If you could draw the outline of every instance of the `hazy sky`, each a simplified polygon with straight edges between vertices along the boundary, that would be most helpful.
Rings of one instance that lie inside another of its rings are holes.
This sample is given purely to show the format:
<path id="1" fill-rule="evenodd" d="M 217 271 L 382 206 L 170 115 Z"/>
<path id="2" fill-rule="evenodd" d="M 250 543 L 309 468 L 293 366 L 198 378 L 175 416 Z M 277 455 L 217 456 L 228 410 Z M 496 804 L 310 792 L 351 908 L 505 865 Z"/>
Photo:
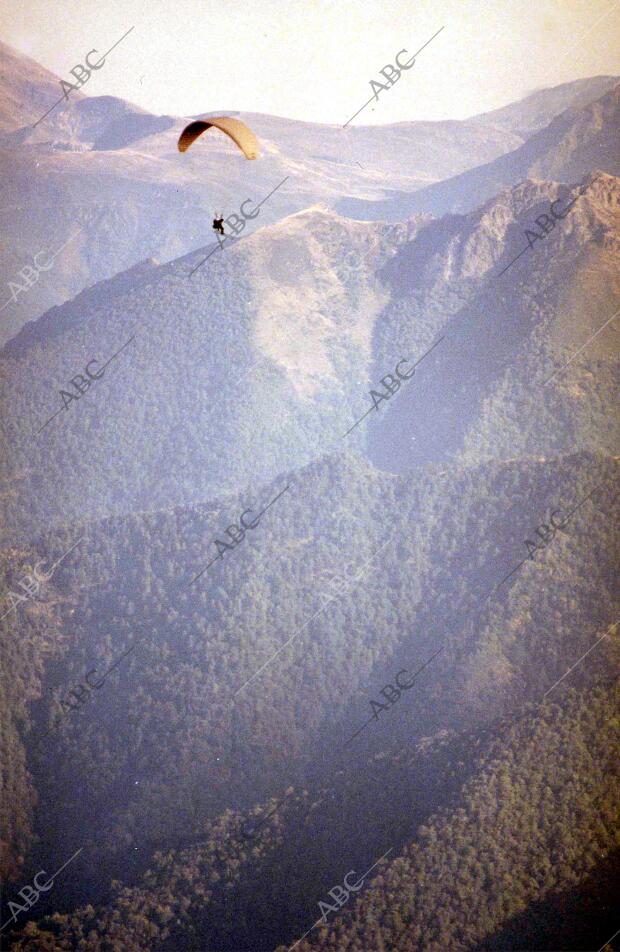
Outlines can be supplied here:
<path id="1" fill-rule="evenodd" d="M 4 0 L 0 6 L 1 38 L 65 79 L 91 48 L 104 52 L 131 27 L 135 27 L 81 91 L 88 95 L 118 95 L 156 113 L 187 115 L 224 109 L 261 112 L 343 125 L 372 95 L 370 79 L 381 80 L 379 72 L 403 48 L 415 53 L 439 28 L 445 27 L 398 82 L 355 120 L 355 125 L 417 119 L 462 118 L 501 106 L 541 87 L 599 74 L 620 74 L 620 0 L 329 0 L 78 0 Z"/>

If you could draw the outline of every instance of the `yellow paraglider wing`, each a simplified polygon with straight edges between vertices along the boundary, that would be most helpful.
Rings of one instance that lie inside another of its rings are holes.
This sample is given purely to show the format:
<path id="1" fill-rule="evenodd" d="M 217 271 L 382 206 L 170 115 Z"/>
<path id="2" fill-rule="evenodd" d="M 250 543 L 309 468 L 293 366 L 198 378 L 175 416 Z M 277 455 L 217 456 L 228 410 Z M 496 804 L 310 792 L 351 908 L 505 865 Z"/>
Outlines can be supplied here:
<path id="1" fill-rule="evenodd" d="M 258 140 L 252 131 L 242 121 L 229 117 L 218 117 L 205 120 L 198 120 L 191 123 L 183 130 L 178 142 L 178 148 L 180 152 L 185 152 L 201 134 L 213 126 L 219 129 L 231 138 L 247 158 L 251 160 L 258 158 L 259 154 Z"/>

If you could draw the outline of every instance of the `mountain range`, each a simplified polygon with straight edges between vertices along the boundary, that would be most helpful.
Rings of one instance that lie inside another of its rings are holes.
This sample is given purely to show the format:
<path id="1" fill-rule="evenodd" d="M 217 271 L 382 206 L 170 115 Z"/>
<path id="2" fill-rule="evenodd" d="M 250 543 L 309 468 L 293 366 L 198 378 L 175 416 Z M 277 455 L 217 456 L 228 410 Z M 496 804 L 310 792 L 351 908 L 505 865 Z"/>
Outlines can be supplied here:
<path id="1" fill-rule="evenodd" d="M 524 182 L 469 214 L 397 224 L 354 222 L 317 206 L 219 248 L 215 245 L 162 266 L 148 262 L 90 289 L 26 327 L 2 349 L 2 430 L 12 450 L 3 463 L 10 492 L 4 498 L 6 539 L 37 535 L 41 526 L 190 503 L 241 490 L 255 493 L 263 482 L 331 451 L 357 450 L 388 471 L 403 472 L 419 464 L 457 458 L 469 461 L 585 450 L 611 452 L 618 444 L 617 419 L 608 411 L 618 380 L 616 323 L 595 339 L 577 366 L 546 381 L 616 311 L 619 299 L 617 211 L 619 180 L 600 172 L 582 187 Z M 371 393 L 403 358 L 409 368 L 442 338 L 399 393 L 375 407 Z M 530 249 L 524 231 L 555 201 L 563 208 L 577 198 L 566 219 Z M 122 348 L 122 352 L 82 395 L 69 384 L 88 364 L 96 370 Z M 347 432 L 369 408 L 373 413 L 351 432 Z M 501 274 L 524 246 L 528 252 Z"/>
<path id="2" fill-rule="evenodd" d="M 186 119 L 151 114 L 123 100 L 74 94 L 39 122 L 58 96 L 58 78 L 0 44 L 0 200 L 6 232 L 0 259 L 5 287 L 39 251 L 62 248 L 49 271 L 5 307 L 0 369 L 2 488 L 0 645 L 2 798 L 2 935 L 12 949 L 158 952 L 559 952 L 617 948 L 614 885 L 619 870 L 618 785 L 618 343 L 620 227 L 618 77 L 601 76 L 535 92 L 522 101 L 468 120 L 347 128 L 241 113 L 261 140 L 262 159 L 247 165 L 224 138 L 207 135 L 185 156 L 175 146 Z M 220 243 L 205 240 L 213 210 L 235 213 L 246 196 L 258 203 L 284 179 L 246 231 Z M 61 870 L 35 904 L 12 918 L 21 890 L 41 870 Z"/>
<path id="3" fill-rule="evenodd" d="M 215 210 L 238 214 L 239 204 L 247 195 L 259 202 L 284 178 L 288 179 L 262 208 L 259 223 L 272 223 L 321 201 L 338 210 L 340 203 L 359 199 L 372 204 L 452 177 L 514 151 L 564 109 L 584 107 L 618 82 L 616 77 L 598 77 L 544 90 L 491 114 L 462 121 L 419 122 L 341 128 L 256 114 L 242 115 L 258 135 L 264 154 L 250 169 L 227 138 L 214 135 L 182 156 L 175 147 L 185 119 L 153 115 L 138 107 L 110 96 L 88 97 L 76 90 L 39 122 L 63 92 L 56 76 L 0 42 L 0 209 L 3 233 L 11 237 L 0 248 L 0 280 L 5 289 L 0 344 L 15 334 L 24 323 L 71 299 L 83 289 L 151 258 L 164 263 L 204 245 Z M 17 275 L 41 251 L 58 255 L 52 267 L 25 294 L 10 290 L 8 281 L 24 283 Z"/>
<path id="4" fill-rule="evenodd" d="M 412 193 L 399 192 L 396 196 L 373 202 L 358 198 L 344 198 L 337 205 L 338 210 L 362 219 L 400 220 L 414 214 L 426 212 L 438 216 L 451 212 L 465 212 L 473 209 L 502 190 L 524 179 L 549 180 L 568 182 L 579 180 L 595 166 L 617 177 L 620 171 L 620 151 L 616 133 L 620 109 L 620 87 L 615 79 L 601 77 L 599 81 L 602 88 L 609 83 L 610 87 L 603 95 L 587 103 L 580 97 L 577 105 L 568 107 L 543 127 L 532 133 L 520 147 L 479 166 L 442 181 L 418 189 Z"/>

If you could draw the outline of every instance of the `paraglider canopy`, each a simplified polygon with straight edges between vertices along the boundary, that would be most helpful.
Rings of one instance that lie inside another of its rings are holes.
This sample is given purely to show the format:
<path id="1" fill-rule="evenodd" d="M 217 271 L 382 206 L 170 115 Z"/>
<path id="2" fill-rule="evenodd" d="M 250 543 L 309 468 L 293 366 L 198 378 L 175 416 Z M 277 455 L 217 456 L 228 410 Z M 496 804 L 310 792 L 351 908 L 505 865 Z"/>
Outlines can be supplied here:
<path id="1" fill-rule="evenodd" d="M 231 138 L 243 153 L 247 159 L 252 160 L 259 157 L 259 146 L 255 135 L 242 121 L 229 117 L 211 117 L 207 120 L 196 120 L 189 124 L 183 131 L 178 142 L 178 148 L 180 152 L 185 152 L 201 134 L 213 126 L 219 129 Z"/>

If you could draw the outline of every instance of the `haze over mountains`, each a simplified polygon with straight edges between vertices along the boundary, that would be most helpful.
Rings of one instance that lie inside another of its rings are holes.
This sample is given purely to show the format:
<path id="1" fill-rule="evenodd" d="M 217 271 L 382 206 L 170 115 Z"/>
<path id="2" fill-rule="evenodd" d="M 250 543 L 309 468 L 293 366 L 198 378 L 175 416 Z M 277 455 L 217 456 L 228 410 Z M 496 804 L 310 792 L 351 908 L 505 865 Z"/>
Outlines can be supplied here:
<path id="1" fill-rule="evenodd" d="M 470 215 L 398 225 L 353 222 L 321 208 L 304 211 L 218 250 L 190 277 L 190 271 L 205 257 L 202 251 L 166 265 L 146 265 L 92 288 L 24 329 L 3 351 L 3 433 L 13 449 L 4 464 L 12 493 L 4 499 L 7 537 L 38 534 L 38 526 L 190 503 L 255 486 L 330 451 L 359 448 L 384 469 L 402 473 L 416 464 L 465 456 L 471 461 L 587 449 L 610 452 L 618 445 L 617 421 L 608 413 L 617 383 L 617 330 L 613 325 L 589 348 L 581 371 L 543 383 L 615 310 L 619 297 L 618 180 L 601 173 L 554 231 L 500 276 L 502 270 L 527 243 L 523 230 L 557 198 L 564 208 L 577 194 L 576 188 L 527 182 Z M 349 436 L 343 435 L 372 404 L 369 391 L 405 357 L 411 366 L 442 334 L 445 338 L 388 407 L 387 402 Z M 70 403 L 61 393 L 91 359 L 100 366 L 127 343 L 127 347 L 83 397 Z M 53 496 L 39 490 L 43 472 L 55 487 Z"/>
<path id="2" fill-rule="evenodd" d="M 246 114 L 261 142 L 263 158 L 247 164 L 217 135 L 182 157 L 175 149 L 183 119 L 149 114 L 122 100 L 76 94 L 32 129 L 58 93 L 57 79 L 7 47 L 0 47 L 2 197 L 5 281 L 44 246 L 53 250 L 83 226 L 33 288 L 3 310 L 7 339 L 0 353 L 2 463 L 1 706 L 3 935 L 14 949 L 159 952 L 283 952 L 294 945 L 302 952 L 575 952 L 599 948 L 616 927 L 612 887 L 618 875 L 618 542 L 620 222 L 618 78 L 602 76 L 563 85 L 472 120 L 344 129 Z M 258 201 L 287 176 L 248 231 L 219 247 L 207 239 L 213 210 L 236 211 L 245 197 Z M 12 921 L 9 903 L 40 869 L 55 870 L 75 856 L 52 890 Z M 318 905 L 351 869 L 359 876 L 378 861 L 361 888 L 320 923 Z M 42 561 L 55 570 L 27 599 L 15 596 Z M 538 223 L 553 207 L 568 213 L 543 231 Z"/>
<path id="3" fill-rule="evenodd" d="M 543 696 L 604 632 L 617 610 L 617 460 L 579 454 L 549 461 L 515 461 L 409 479 L 380 474 L 356 457 L 329 457 L 265 486 L 259 501 L 241 497 L 192 508 L 73 526 L 9 555 L 4 587 L 15 588 L 17 565 L 57 557 L 78 539 L 82 540 L 32 606 L 19 606 L 20 637 L 2 642 L 11 679 L 5 688 L 5 784 L 18 806 L 7 824 L 6 873 L 22 882 L 31 866 L 61 862 L 82 847 L 80 865 L 62 884 L 66 907 L 83 906 L 74 918 L 43 920 L 42 927 L 69 949 L 85 918 L 92 949 L 104 948 L 116 929 L 129 948 L 148 948 L 149 929 L 156 948 L 185 948 L 202 935 L 202 949 L 261 950 L 292 941 L 310 926 L 314 898 L 351 867 L 360 872 L 392 845 L 394 875 L 403 870 L 400 852 L 429 857 L 428 890 L 441 909 L 448 901 L 425 843 L 428 826 L 440 826 L 465 804 L 472 829 L 493 803 L 466 805 L 473 785 L 481 794 L 489 785 L 477 772 L 496 764 L 503 812 L 483 824 L 505 880 L 483 889 L 468 845 L 453 841 L 468 857 L 459 883 L 491 907 L 475 938 L 507 927 L 520 908 L 511 882 L 527 881 L 523 903 L 580 883 L 615 848 L 618 759 L 607 749 L 601 714 L 618 722 L 613 687 L 619 660 L 618 636 L 607 639 L 542 708 Z M 203 878 L 174 867 L 146 877 L 144 899 L 128 892 L 116 913 L 92 908 L 108 901 L 110 878 L 133 884 L 148 867 L 189 862 L 181 850 L 193 842 L 207 845 L 192 853 L 213 885 L 232 876 L 212 913 L 204 909 Z M 284 487 L 291 486 L 237 550 L 229 551 L 192 586 L 191 579 L 217 554 L 212 540 L 245 508 L 260 509 Z M 551 512 L 576 508 L 565 529 L 519 571 L 513 571 L 526 554 L 523 542 Z M 366 904 L 356 914 L 365 930 L 373 921 L 389 931 L 413 899 L 411 882 L 399 894 L 381 900 L 369 924 Z M 414 672 L 434 659 L 393 711 L 368 707 L 399 671 Z M 106 671 L 125 654 L 117 671 L 83 708 L 60 708 L 69 688 Z M 573 846 L 558 861 L 558 811 L 546 787 L 558 783 L 562 768 L 571 774 L 563 796 L 561 837 Z M 502 827 L 517 825 L 540 831 L 523 839 L 524 857 L 503 855 Z M 542 729 L 549 755 L 521 757 L 524 736 L 503 733 L 521 720 L 525 736 Z M 293 787 L 294 798 L 252 839 L 237 825 L 252 815 L 262 820 Z M 441 919 L 431 926 L 440 949 L 454 927 Z M 50 949 L 37 929 L 18 948 Z M 596 819 L 596 850 L 590 841 L 591 813 L 605 803 L 604 815 Z M 276 917 L 266 916 L 268 894 L 282 899 Z M 576 761 L 597 736 L 601 754 Z M 574 724 L 586 718 L 590 739 L 582 739 Z M 531 772 L 534 762 L 546 765 L 543 778 Z M 534 887 L 531 869 L 548 870 Z M 600 909 L 600 880 L 592 901 Z"/>
<path id="4" fill-rule="evenodd" d="M 614 78 L 610 89 L 602 96 L 584 104 L 582 95 L 578 105 L 569 107 L 546 126 L 535 132 L 516 150 L 445 181 L 424 187 L 409 195 L 400 194 L 391 199 L 369 203 L 363 199 L 343 199 L 337 206 L 339 211 L 364 219 L 400 220 L 413 214 L 424 212 L 439 216 L 449 212 L 469 211 L 502 190 L 525 178 L 546 179 L 567 182 L 578 180 L 595 166 L 614 175 L 620 174 L 620 147 L 616 133 L 620 112 L 620 87 Z M 600 78 L 606 84 L 609 80 Z"/>
<path id="5" fill-rule="evenodd" d="M 75 90 L 37 126 L 33 126 L 63 93 L 57 77 L 0 42 L 0 165 L 2 229 L 7 236 L 0 255 L 0 281 L 5 288 L 0 343 L 10 337 L 28 320 L 74 296 L 83 289 L 151 257 L 164 263 L 203 245 L 210 234 L 214 211 L 238 212 L 241 191 L 259 201 L 287 176 L 288 180 L 263 207 L 256 225 L 273 222 L 322 200 L 337 208 L 351 196 L 372 203 L 449 178 L 518 149 L 527 137 L 565 108 L 585 106 L 618 81 L 605 76 L 534 93 L 521 103 L 466 121 L 399 123 L 382 127 L 324 126 L 253 114 L 245 116 L 262 143 L 262 158 L 249 169 L 225 136 L 211 136 L 208 143 L 181 156 L 175 146 L 184 121 L 178 117 L 154 116 L 129 103 L 108 96 L 88 97 Z M 53 265 L 28 292 L 14 295 L 7 285 L 39 250 L 55 253 L 69 241 Z M 103 210 L 107 215 L 96 227 L 93 223 Z M 114 69 L 112 58 L 102 69 Z"/>

